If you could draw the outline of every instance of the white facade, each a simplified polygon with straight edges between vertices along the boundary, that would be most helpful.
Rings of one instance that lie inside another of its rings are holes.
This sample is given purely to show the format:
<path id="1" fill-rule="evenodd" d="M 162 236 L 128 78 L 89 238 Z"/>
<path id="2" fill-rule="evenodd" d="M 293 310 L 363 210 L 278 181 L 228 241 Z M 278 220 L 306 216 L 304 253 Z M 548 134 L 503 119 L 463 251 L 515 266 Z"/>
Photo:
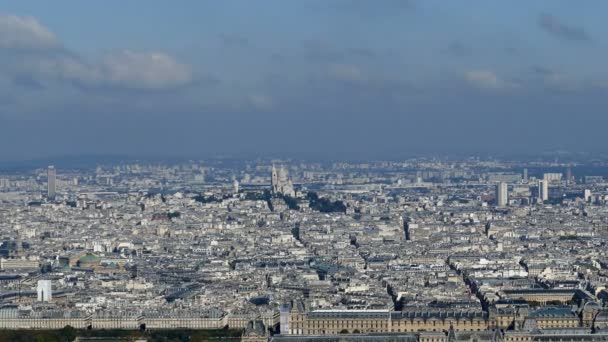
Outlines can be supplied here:
<path id="1" fill-rule="evenodd" d="M 507 205 L 508 201 L 508 187 L 506 183 L 505 182 L 501 182 L 497 184 L 496 189 L 496 205 L 500 207 L 503 207 Z"/>
<path id="2" fill-rule="evenodd" d="M 584 192 L 584 201 L 586 202 L 590 202 L 591 200 L 592 193 L 590 189 L 585 189 Z"/>
<path id="3" fill-rule="evenodd" d="M 548 200 L 548 184 L 549 182 L 545 180 L 540 180 L 538 186 L 538 196 L 539 200 L 544 201 Z"/>
<path id="4" fill-rule="evenodd" d="M 543 180 L 547 182 L 560 182 L 562 178 L 562 174 L 560 173 L 544 173 L 543 176 Z"/>
<path id="5" fill-rule="evenodd" d="M 295 197 L 295 191 L 292 183 L 288 176 L 287 170 L 282 166 L 278 171 L 273 164 L 272 168 L 271 179 L 272 194 L 279 194 L 292 197 Z"/>
<path id="6" fill-rule="evenodd" d="M 38 301 L 47 302 L 51 300 L 52 298 L 52 284 L 51 280 L 38 280 L 37 287 L 37 299 Z"/>

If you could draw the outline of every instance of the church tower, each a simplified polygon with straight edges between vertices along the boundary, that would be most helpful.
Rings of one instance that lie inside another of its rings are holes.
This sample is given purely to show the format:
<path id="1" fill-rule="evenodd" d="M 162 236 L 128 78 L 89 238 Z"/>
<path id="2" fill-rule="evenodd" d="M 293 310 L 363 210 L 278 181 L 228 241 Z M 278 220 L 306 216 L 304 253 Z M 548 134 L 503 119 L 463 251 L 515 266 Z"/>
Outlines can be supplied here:
<path id="1" fill-rule="evenodd" d="M 271 191 L 274 195 L 275 194 L 277 193 L 279 189 L 278 188 L 278 174 L 275 166 L 273 163 L 272 167 L 271 178 Z"/>

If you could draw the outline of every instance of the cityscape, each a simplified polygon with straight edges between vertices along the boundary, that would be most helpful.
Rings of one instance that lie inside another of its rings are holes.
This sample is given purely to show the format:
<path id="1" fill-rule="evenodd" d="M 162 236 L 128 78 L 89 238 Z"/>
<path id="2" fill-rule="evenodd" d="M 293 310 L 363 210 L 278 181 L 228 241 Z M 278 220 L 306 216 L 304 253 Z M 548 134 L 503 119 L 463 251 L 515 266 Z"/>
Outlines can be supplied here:
<path id="1" fill-rule="evenodd" d="M 214 159 L 176 163 L 120 162 L 84 169 L 50 167 L 0 173 L 1 292 L 0 327 L 7 329 L 61 329 L 67 326 L 82 330 L 228 329 L 238 331 L 243 341 L 328 341 L 346 337 L 355 340 L 436 341 L 608 341 L 608 263 L 606 246 L 608 239 L 608 161 L 515 161 L 473 157 L 460 159 L 421 157 L 401 161 L 331 162 Z"/>
<path id="2" fill-rule="evenodd" d="M 528 1 L 484 0 L 60 0 L 0 0 L 0 342 L 547 342 L 608 341 L 608 68 L 608 0 L 540 0 Z"/>

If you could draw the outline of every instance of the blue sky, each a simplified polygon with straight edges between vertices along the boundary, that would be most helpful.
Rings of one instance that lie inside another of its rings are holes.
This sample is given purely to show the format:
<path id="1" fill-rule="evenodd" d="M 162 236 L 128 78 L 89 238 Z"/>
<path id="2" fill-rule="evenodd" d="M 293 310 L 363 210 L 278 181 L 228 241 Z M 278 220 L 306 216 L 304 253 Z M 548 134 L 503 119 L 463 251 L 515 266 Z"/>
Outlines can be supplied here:
<path id="1" fill-rule="evenodd" d="M 332 157 L 395 157 L 408 153 L 475 153 L 536 152 L 548 150 L 601 151 L 607 147 L 602 139 L 608 91 L 606 1 L 515 1 L 365 0 L 151 1 L 21 1 L 0 1 L 0 144 L 14 148 L 0 150 L 0 159 L 12 160 L 58 155 L 104 154 L 151 155 L 297 155 Z"/>

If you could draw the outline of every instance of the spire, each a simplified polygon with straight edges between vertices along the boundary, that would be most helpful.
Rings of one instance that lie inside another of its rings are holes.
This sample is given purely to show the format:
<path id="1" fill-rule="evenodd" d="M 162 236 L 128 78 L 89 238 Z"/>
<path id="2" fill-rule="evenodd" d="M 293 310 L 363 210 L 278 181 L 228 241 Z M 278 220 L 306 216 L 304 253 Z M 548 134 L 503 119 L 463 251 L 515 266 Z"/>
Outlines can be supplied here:
<path id="1" fill-rule="evenodd" d="M 274 195 L 275 194 L 278 192 L 278 185 L 279 181 L 278 177 L 277 170 L 274 163 L 272 164 L 271 179 L 271 191 Z"/>

